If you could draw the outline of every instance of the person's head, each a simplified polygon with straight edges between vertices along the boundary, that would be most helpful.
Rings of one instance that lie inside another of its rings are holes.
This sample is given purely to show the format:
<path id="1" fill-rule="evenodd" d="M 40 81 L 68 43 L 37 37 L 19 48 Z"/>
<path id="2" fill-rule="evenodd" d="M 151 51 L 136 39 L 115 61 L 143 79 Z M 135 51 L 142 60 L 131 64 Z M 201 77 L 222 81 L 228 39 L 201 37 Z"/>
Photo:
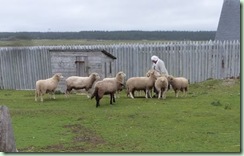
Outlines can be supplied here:
<path id="1" fill-rule="evenodd" d="M 159 58 L 155 55 L 154 54 L 151 58 L 151 60 L 153 63 L 157 63 L 157 62 Z"/>

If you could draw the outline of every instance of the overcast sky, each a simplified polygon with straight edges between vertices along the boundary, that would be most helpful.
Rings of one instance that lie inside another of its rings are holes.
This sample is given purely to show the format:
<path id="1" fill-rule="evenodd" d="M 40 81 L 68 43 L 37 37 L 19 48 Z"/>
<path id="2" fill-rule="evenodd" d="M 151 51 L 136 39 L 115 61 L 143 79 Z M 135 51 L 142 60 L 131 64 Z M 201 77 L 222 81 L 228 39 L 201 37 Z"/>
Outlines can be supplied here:
<path id="1" fill-rule="evenodd" d="M 105 31 L 126 30 L 160 31 L 169 31 L 173 30 L 188 31 L 216 31 L 221 12 L 222 6 L 224 0 L 1 0 L 0 7 L 0 32 L 36 31 L 46 32 L 51 31 L 80 31 L 101 30 Z"/>

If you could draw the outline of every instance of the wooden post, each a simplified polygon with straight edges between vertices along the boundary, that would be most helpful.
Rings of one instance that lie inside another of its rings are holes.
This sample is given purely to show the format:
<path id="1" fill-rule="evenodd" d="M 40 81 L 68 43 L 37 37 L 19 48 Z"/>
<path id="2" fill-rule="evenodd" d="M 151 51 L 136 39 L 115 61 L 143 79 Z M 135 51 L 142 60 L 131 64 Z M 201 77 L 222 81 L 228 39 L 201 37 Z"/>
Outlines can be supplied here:
<path id="1" fill-rule="evenodd" d="M 8 109 L 6 106 L 0 106 L 0 152 L 17 152 L 14 136 L 12 127 L 11 122 L 11 120 Z"/>

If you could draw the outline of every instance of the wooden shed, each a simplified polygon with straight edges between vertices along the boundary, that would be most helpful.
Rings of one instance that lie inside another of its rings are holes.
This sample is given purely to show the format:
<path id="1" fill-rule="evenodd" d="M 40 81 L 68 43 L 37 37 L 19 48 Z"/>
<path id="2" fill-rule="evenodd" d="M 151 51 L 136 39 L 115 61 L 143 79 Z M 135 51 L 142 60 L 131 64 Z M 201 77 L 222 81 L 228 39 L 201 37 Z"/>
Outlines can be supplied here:
<path id="1" fill-rule="evenodd" d="M 117 58 L 105 50 L 101 49 L 80 47 L 68 46 L 55 46 L 53 47 L 22 47 L 0 48 L 0 89 L 7 89 L 30 90 L 35 89 L 35 84 L 37 80 L 42 79 L 50 78 L 53 74 L 58 72 L 63 74 L 64 78 L 59 84 L 57 89 L 63 92 L 66 90 L 65 78 L 72 76 L 89 76 L 93 72 L 97 72 L 101 78 L 108 77 L 113 77 L 116 73 L 115 69 L 114 60 Z"/>
<path id="2" fill-rule="evenodd" d="M 56 49 L 58 50 L 48 50 L 50 51 L 51 59 L 51 64 L 52 74 L 58 73 L 62 73 L 65 79 L 70 76 L 88 76 L 92 73 L 95 72 L 99 74 L 101 78 L 109 77 L 113 77 L 114 75 L 112 71 L 114 71 L 114 67 L 113 62 L 116 57 L 104 50 L 95 49 L 97 50 L 86 50 L 88 49 L 80 50 L 60 50 Z M 65 82 L 66 81 L 61 81 L 59 84 L 60 90 L 63 91 L 66 89 Z"/>

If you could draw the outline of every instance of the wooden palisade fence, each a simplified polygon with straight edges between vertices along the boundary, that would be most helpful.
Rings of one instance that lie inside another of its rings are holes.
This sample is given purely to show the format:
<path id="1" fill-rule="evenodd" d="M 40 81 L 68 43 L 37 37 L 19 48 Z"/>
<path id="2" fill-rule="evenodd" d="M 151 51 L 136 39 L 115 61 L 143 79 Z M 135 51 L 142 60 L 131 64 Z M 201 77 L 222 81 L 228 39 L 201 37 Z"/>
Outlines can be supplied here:
<path id="1" fill-rule="evenodd" d="M 189 79 L 191 83 L 200 82 L 210 78 L 219 79 L 230 77 L 236 77 L 240 76 L 240 45 L 239 41 L 183 41 L 179 42 L 163 42 L 139 44 L 123 44 L 109 45 L 71 46 L 50 46 L 28 47 L 6 47 L 0 48 L 0 89 L 34 89 L 36 80 L 51 76 L 51 58 L 49 51 L 52 50 L 57 50 L 61 49 L 62 51 L 69 50 L 83 50 L 104 49 L 117 58 L 114 63 L 114 67 L 112 73 L 113 76 L 119 71 L 123 71 L 127 74 L 126 79 L 135 76 L 144 76 L 146 72 L 150 69 L 152 64 L 150 59 L 152 55 L 156 55 L 164 61 L 169 73 L 174 76 L 183 76 Z"/>
<path id="2" fill-rule="evenodd" d="M 7 107 L 5 106 L 0 106 L 0 152 L 17 152 L 14 136 L 14 135 L 11 123 L 11 118 Z"/>

